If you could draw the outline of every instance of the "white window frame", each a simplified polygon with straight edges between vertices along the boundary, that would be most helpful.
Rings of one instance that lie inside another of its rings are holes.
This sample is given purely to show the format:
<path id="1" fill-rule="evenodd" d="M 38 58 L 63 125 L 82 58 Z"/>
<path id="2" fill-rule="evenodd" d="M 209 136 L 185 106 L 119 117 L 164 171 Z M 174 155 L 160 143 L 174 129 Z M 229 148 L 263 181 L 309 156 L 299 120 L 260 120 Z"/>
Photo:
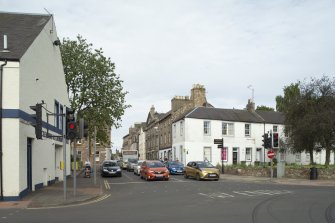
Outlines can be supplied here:
<path id="1" fill-rule="evenodd" d="M 273 126 L 273 131 L 274 133 L 278 133 L 278 126 L 276 125 Z"/>
<path id="2" fill-rule="evenodd" d="M 211 122 L 209 121 L 204 121 L 203 124 L 203 134 L 206 136 L 210 136 L 211 134 Z"/>
<path id="3" fill-rule="evenodd" d="M 252 147 L 246 147 L 245 160 L 248 161 L 252 161 Z M 248 150 L 250 153 L 249 155 L 247 152 Z M 250 157 L 247 156 L 248 154 L 249 156 Z"/>
<path id="4" fill-rule="evenodd" d="M 245 123 L 245 129 L 244 127 L 245 132 L 245 136 L 248 137 L 252 136 L 251 135 L 251 124 L 249 123 Z M 248 130 L 247 127 L 247 126 L 249 126 Z"/>
<path id="5" fill-rule="evenodd" d="M 222 122 L 222 135 L 227 136 L 234 136 L 234 123 L 226 122 Z"/>

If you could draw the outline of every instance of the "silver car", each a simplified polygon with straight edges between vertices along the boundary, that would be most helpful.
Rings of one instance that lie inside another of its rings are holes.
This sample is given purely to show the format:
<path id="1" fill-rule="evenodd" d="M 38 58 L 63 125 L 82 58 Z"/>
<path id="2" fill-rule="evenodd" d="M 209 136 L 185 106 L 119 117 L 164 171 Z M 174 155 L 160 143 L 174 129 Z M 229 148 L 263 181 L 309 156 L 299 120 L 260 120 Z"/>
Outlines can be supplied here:
<path id="1" fill-rule="evenodd" d="M 128 173 L 129 171 L 133 171 L 135 166 L 137 165 L 138 159 L 128 159 L 127 168 Z"/>
<path id="2" fill-rule="evenodd" d="M 139 160 L 137 164 L 136 165 L 135 167 L 134 165 L 134 175 L 138 175 L 139 176 L 140 175 L 140 171 L 141 165 L 144 161 L 145 160 Z"/>

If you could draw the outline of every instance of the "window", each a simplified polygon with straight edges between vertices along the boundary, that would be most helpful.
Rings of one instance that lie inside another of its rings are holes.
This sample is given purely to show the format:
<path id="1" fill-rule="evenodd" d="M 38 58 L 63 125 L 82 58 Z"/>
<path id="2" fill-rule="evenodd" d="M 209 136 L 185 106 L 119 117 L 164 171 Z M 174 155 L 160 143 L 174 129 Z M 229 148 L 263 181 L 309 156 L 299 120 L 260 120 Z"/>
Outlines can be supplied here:
<path id="1" fill-rule="evenodd" d="M 252 151 L 252 148 L 248 147 L 246 149 L 246 161 L 251 161 L 251 157 L 252 153 L 251 155 Z"/>
<path id="2" fill-rule="evenodd" d="M 210 121 L 204 121 L 204 125 L 203 123 L 204 129 L 204 135 L 211 135 L 210 128 Z"/>
<path id="3" fill-rule="evenodd" d="M 60 129 L 64 130 L 63 129 L 63 116 L 61 116 L 63 115 L 59 116 L 60 122 Z M 63 114 L 64 110 L 63 112 L 63 107 L 64 106 L 60 105 L 60 114 Z"/>
<path id="4" fill-rule="evenodd" d="M 183 136 L 183 130 L 184 132 L 183 125 L 183 121 L 181 121 L 180 124 L 180 136 Z"/>
<path id="5" fill-rule="evenodd" d="M 59 128 L 60 127 L 59 122 L 59 104 L 56 100 L 54 106 L 54 112 L 55 114 L 54 118 L 55 122 L 54 124 L 56 128 Z"/>
<path id="6" fill-rule="evenodd" d="M 245 136 L 251 136 L 251 128 L 250 124 L 245 124 Z"/>
<path id="7" fill-rule="evenodd" d="M 276 133 L 278 132 L 278 126 L 274 125 L 273 128 L 273 132 Z"/>
<path id="8" fill-rule="evenodd" d="M 211 147 L 204 147 L 204 161 L 208 161 L 211 162 L 212 161 L 211 157 L 212 159 L 211 152 Z"/>
<path id="9" fill-rule="evenodd" d="M 301 160 L 301 154 L 300 153 L 296 153 L 295 157 L 295 161 L 298 162 L 302 161 Z"/>
<path id="10" fill-rule="evenodd" d="M 98 162 L 100 161 L 100 152 L 98 151 L 96 151 L 95 157 L 95 161 Z"/>
<path id="11" fill-rule="evenodd" d="M 234 123 L 224 123 L 223 121 L 222 126 L 222 135 L 227 136 L 234 136 Z"/>
<path id="12" fill-rule="evenodd" d="M 78 160 L 82 160 L 82 151 L 78 150 L 77 151 L 77 158 Z"/>

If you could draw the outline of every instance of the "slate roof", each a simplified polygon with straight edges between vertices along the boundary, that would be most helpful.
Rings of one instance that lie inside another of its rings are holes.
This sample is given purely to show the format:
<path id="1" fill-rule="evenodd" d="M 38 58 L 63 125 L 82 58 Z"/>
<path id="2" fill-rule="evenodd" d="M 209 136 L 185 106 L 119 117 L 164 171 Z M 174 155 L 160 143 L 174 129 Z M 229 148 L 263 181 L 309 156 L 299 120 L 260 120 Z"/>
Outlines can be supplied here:
<path id="1" fill-rule="evenodd" d="M 260 123 L 284 124 L 284 117 L 283 113 L 277 112 L 268 111 L 264 111 L 250 112 L 246 110 L 234 109 L 207 108 L 204 107 L 198 107 L 183 117 L 188 118 L 201 119 L 212 120 L 217 120 L 237 122 Z"/>
<path id="2" fill-rule="evenodd" d="M 44 27 L 51 17 L 51 15 L 25 14 L 16 13 L 0 12 L 0 59 L 3 60 L 5 59 L 15 61 L 19 61 L 29 47 L 40 33 Z M 1 52 L 4 48 L 4 35 L 7 35 L 8 49 L 11 52 Z"/>

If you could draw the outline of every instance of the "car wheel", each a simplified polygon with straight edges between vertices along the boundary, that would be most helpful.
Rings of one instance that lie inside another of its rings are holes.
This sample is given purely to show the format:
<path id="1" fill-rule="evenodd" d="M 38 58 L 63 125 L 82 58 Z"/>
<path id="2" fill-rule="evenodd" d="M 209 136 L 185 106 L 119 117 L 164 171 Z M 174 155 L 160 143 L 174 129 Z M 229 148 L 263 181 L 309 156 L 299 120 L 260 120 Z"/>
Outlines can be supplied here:
<path id="1" fill-rule="evenodd" d="M 148 181 L 149 181 L 149 179 L 146 175 L 145 180 Z"/>
<path id="2" fill-rule="evenodd" d="M 186 174 L 186 171 L 184 174 L 184 178 L 187 179 L 190 177 Z"/>
<path id="3" fill-rule="evenodd" d="M 201 179 L 199 174 L 197 172 L 195 179 L 198 181 L 202 180 Z"/>

